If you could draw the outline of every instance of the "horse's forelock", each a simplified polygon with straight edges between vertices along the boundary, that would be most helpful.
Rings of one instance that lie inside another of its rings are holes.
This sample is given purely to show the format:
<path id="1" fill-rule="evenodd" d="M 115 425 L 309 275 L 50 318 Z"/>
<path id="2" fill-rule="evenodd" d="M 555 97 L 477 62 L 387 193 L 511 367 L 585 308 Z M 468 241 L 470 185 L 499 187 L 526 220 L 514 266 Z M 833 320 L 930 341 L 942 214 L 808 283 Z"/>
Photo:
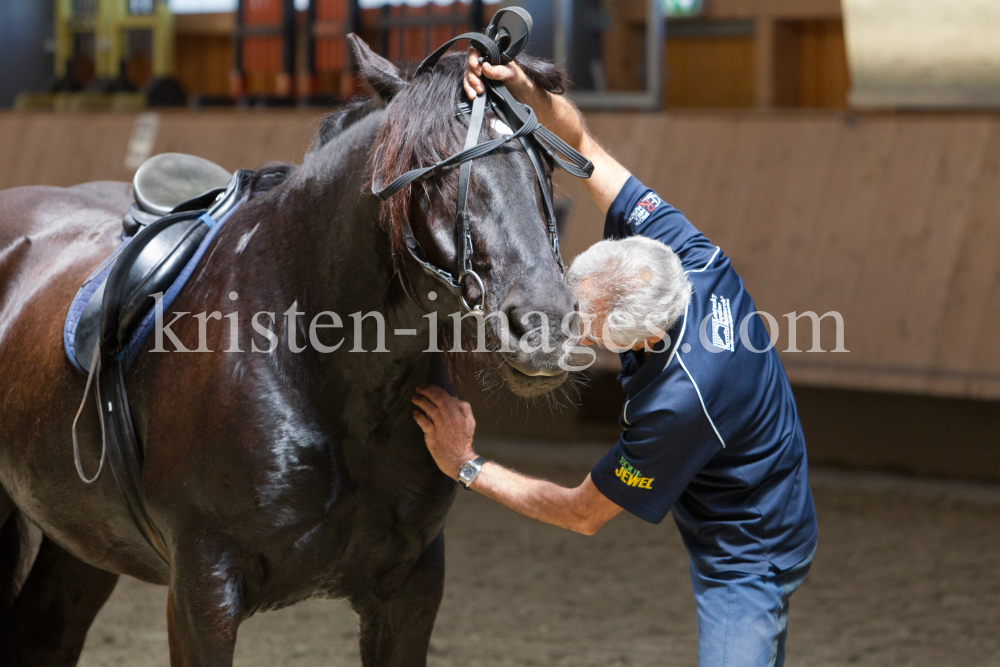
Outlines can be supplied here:
<path id="1" fill-rule="evenodd" d="M 409 82 L 386 106 L 369 164 L 372 181 L 384 186 L 411 169 L 431 165 L 461 149 L 468 124 L 456 114 L 457 105 L 464 97 L 461 83 L 467 61 L 465 52 L 450 52 L 442 57 L 431 71 L 415 77 L 412 70 L 406 74 Z M 381 205 L 380 222 L 389 232 L 396 252 L 405 251 L 401 224 L 411 213 L 415 196 L 434 202 L 454 202 L 457 195 L 457 169 L 450 169 L 426 181 L 421 180 L 395 194 Z M 536 86 L 553 94 L 562 94 L 565 83 L 565 73 L 549 61 L 522 55 L 516 61 Z M 494 132 L 487 124 L 486 133 Z"/>
<path id="2" fill-rule="evenodd" d="M 444 55 L 433 70 L 418 77 L 409 76 L 410 84 L 398 93 L 386 108 L 372 154 L 370 168 L 373 182 L 385 185 L 411 169 L 435 163 L 460 149 L 466 127 L 456 114 L 465 62 L 465 54 L 452 53 Z M 426 181 L 419 181 L 395 194 L 381 205 L 380 221 L 390 232 L 396 251 L 403 250 L 402 222 L 410 213 L 414 195 L 450 201 L 456 197 L 457 170 L 451 170 Z"/>

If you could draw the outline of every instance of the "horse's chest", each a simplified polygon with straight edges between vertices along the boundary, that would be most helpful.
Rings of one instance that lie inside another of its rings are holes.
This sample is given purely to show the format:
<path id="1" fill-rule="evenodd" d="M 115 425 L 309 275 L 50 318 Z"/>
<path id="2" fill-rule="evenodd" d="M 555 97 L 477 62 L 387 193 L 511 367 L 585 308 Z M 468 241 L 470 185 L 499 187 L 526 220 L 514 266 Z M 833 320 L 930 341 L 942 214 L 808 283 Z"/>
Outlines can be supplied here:
<path id="1" fill-rule="evenodd" d="M 427 546 L 441 531 L 454 494 L 453 483 L 445 477 L 446 482 L 429 493 L 411 493 L 412 486 L 394 487 L 390 482 L 377 486 L 362 484 L 348 486 L 322 519 L 314 523 L 309 519 L 282 534 L 280 539 L 271 539 L 262 551 L 260 561 L 269 563 L 270 579 L 262 582 L 262 601 L 265 607 L 280 607 L 305 598 L 335 598 L 352 597 L 359 592 L 382 586 L 418 561 Z"/>

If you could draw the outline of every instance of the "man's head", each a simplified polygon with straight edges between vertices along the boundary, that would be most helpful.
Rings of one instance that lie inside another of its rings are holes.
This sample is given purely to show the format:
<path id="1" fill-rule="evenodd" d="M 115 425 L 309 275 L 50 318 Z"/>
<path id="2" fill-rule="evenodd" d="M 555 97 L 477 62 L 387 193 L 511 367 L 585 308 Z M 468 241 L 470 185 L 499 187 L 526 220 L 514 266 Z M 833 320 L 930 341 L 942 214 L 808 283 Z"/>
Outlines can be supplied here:
<path id="1" fill-rule="evenodd" d="M 620 240 L 608 240 L 597 243 L 578 256 L 568 271 L 566 280 L 579 302 L 579 310 L 585 322 L 582 326 L 585 338 L 603 345 L 611 350 L 638 349 L 661 338 L 684 312 L 690 299 L 692 289 L 676 254 L 665 244 L 639 235 Z"/>

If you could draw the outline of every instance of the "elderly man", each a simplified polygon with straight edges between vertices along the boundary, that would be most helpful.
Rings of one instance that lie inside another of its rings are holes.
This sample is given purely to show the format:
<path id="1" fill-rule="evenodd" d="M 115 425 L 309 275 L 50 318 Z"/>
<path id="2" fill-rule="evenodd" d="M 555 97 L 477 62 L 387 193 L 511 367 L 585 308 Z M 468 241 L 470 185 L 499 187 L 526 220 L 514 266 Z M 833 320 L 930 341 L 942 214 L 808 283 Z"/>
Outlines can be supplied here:
<path id="1" fill-rule="evenodd" d="M 440 469 L 466 486 L 526 516 L 590 536 L 624 509 L 648 522 L 658 523 L 671 511 L 690 556 L 690 574 L 698 612 L 699 663 L 702 667 L 783 665 L 789 598 L 808 573 L 817 542 L 817 527 L 808 478 L 805 444 L 792 391 L 768 333 L 730 260 L 680 213 L 632 176 L 590 137 L 577 110 L 566 99 L 538 90 L 516 65 L 492 67 L 472 52 L 464 86 L 470 98 L 483 91 L 482 76 L 503 82 L 517 99 L 532 106 L 543 123 L 594 163 L 594 174 L 585 184 L 598 207 L 606 213 L 605 239 L 576 258 L 566 277 L 579 299 L 580 312 L 595 321 L 585 340 L 622 352 L 620 379 L 628 397 L 621 414 L 622 436 L 579 486 L 571 489 L 522 475 L 477 456 L 473 444 L 475 422 L 469 405 L 434 387 L 422 388 L 413 401 L 421 409 L 413 414 Z"/>

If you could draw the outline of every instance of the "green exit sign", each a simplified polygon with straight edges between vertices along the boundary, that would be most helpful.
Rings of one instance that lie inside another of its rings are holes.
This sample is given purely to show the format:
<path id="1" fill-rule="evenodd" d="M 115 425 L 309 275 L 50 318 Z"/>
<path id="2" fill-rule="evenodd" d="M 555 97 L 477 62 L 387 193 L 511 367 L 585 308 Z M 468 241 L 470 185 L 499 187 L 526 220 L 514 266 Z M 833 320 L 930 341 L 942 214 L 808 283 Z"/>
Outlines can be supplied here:
<path id="1" fill-rule="evenodd" d="M 669 17 L 682 16 L 691 16 L 700 14 L 703 9 L 703 0 L 663 0 L 664 14 Z"/>

